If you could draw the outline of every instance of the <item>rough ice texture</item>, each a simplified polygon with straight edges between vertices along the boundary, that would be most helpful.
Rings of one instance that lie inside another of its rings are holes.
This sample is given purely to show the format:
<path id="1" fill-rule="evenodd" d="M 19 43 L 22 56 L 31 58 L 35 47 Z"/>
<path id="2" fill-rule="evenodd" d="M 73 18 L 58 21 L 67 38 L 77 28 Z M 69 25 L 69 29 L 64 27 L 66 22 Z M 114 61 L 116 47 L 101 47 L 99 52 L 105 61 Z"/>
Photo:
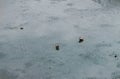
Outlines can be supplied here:
<path id="1" fill-rule="evenodd" d="M 0 3 L 5 5 L 0 6 L 1 11 L 0 12 L 0 79 L 119 79 L 120 77 L 120 19 L 120 5 L 119 7 L 120 1 L 118 0 L 62 0 L 1 0 Z M 58 52 L 55 48 L 56 45 L 59 45 L 59 49 Z M 84 41 L 79 43 L 80 38 L 84 39 Z"/>

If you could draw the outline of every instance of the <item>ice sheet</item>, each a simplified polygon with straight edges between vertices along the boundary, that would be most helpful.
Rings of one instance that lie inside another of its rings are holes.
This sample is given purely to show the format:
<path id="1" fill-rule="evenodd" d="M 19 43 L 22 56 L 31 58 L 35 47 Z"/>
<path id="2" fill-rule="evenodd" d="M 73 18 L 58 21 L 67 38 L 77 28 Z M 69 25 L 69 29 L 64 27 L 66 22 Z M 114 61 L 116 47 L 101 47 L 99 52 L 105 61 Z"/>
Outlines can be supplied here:
<path id="1" fill-rule="evenodd" d="M 0 79 L 119 79 L 120 77 L 120 21 L 120 13 L 119 0 L 1 0 L 1 4 L 0 25 Z M 60 50 L 56 50 L 54 46 L 59 45 Z M 78 43 L 81 37 L 84 41 Z"/>

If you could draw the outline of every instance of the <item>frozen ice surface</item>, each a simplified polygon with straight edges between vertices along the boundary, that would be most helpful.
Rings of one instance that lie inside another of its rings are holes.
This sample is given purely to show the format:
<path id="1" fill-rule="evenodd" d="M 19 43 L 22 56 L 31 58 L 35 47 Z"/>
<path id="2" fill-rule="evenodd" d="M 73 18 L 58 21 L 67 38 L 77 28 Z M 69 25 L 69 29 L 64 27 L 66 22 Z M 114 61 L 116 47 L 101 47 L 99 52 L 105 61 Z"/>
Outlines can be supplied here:
<path id="1" fill-rule="evenodd" d="M 0 39 L 0 79 L 120 79 L 120 5 L 120 0 L 0 0 Z M 59 50 L 55 50 L 55 46 L 59 46 Z M 79 41 L 81 37 L 83 39 L 80 43 Z"/>

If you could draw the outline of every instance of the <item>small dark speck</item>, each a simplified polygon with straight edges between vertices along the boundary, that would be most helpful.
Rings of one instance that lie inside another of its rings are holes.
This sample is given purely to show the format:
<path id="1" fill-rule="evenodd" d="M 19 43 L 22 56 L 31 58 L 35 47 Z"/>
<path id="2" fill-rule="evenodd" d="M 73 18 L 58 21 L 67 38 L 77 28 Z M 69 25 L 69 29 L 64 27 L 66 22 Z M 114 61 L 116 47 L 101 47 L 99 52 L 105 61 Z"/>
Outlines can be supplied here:
<path id="1" fill-rule="evenodd" d="M 117 58 L 117 55 L 113 56 L 116 58 Z"/>
<path id="2" fill-rule="evenodd" d="M 23 30 L 25 28 L 21 27 L 20 29 Z"/>
<path id="3" fill-rule="evenodd" d="M 55 46 L 55 47 L 57 51 L 60 50 L 60 46 L 58 45 Z"/>
<path id="4" fill-rule="evenodd" d="M 80 37 L 79 39 L 79 43 L 81 43 L 85 40 L 84 39 Z"/>

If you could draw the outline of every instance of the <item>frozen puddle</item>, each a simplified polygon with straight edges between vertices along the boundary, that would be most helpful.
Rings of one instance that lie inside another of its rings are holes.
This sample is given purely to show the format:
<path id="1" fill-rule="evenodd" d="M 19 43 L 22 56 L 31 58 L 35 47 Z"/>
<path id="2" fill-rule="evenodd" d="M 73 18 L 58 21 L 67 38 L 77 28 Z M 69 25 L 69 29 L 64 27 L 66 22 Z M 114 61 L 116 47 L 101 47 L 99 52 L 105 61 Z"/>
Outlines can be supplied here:
<path id="1" fill-rule="evenodd" d="M 9 1 L 5 0 L 1 0 L 1 4 L 5 4 L 0 6 L 1 11 L 0 14 L 0 72 L 0 79 L 119 79 L 120 77 L 120 26 L 120 9 L 118 0 L 114 0 L 109 3 L 103 2 L 106 0 L 100 0 L 103 3 L 111 5 L 109 6 L 104 6 L 98 2 L 99 0 L 11 0 Z"/>

